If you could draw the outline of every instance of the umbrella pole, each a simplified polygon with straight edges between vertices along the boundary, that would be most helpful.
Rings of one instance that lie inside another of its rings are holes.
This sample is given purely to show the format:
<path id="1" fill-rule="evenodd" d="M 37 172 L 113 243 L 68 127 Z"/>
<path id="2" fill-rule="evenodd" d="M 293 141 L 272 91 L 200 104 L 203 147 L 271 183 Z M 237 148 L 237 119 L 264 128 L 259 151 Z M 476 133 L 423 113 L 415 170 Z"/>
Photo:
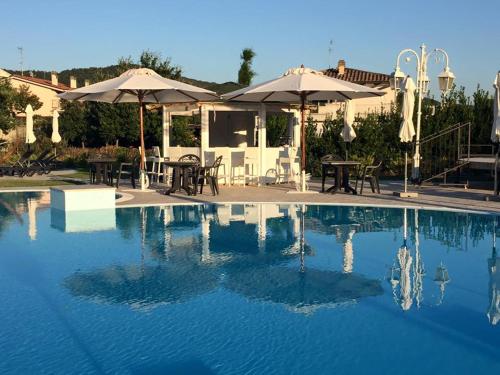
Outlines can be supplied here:
<path id="1" fill-rule="evenodd" d="M 140 129 L 140 144 L 141 148 L 140 159 L 140 182 L 141 190 L 147 189 L 147 184 L 145 170 L 145 166 L 144 162 L 145 158 L 145 153 L 144 130 L 143 107 L 143 99 L 144 95 L 140 92 L 138 96 L 139 104 Z"/>
<path id="2" fill-rule="evenodd" d="M 405 163 L 404 180 L 404 193 L 407 193 L 407 179 L 408 181 L 407 174 L 407 151 L 405 151 Z"/>
<path id="3" fill-rule="evenodd" d="M 497 144 L 497 151 L 495 159 L 495 163 L 494 182 L 494 195 L 498 195 L 499 194 L 498 187 L 498 162 L 499 156 L 500 144 Z"/>
<path id="4" fill-rule="evenodd" d="M 306 148 L 305 114 L 305 94 L 301 92 L 301 177 L 300 175 L 301 181 L 301 191 L 305 191 L 305 179 L 306 159 L 306 153 L 305 146 Z"/>

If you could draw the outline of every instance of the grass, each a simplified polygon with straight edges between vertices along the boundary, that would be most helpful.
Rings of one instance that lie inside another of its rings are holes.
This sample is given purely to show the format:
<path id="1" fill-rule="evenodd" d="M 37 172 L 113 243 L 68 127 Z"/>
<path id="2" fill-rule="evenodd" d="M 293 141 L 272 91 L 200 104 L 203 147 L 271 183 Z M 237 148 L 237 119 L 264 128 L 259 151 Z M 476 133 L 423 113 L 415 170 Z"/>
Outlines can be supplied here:
<path id="1" fill-rule="evenodd" d="M 67 180 L 42 180 L 36 179 L 38 180 L 19 178 L 11 178 L 7 179 L 3 178 L 0 178 L 0 188 L 10 188 L 17 187 L 21 188 L 28 187 L 45 187 L 67 185 L 72 185 L 77 183 Z"/>

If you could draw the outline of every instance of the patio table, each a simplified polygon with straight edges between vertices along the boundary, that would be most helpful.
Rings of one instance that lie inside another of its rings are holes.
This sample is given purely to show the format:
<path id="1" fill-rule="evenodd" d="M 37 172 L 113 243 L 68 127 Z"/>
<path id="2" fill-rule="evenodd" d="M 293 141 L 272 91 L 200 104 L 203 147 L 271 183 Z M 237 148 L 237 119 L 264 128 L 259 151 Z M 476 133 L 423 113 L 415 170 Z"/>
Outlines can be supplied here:
<path id="1" fill-rule="evenodd" d="M 341 161 L 322 161 L 322 192 L 325 192 L 325 185 L 326 176 L 328 169 L 335 169 L 336 173 L 336 180 L 334 185 L 326 190 L 326 192 L 334 193 L 343 188 L 346 193 L 351 193 L 355 195 L 358 193 L 354 188 L 349 185 L 349 168 L 357 168 L 362 163 L 355 161 Z"/>
<path id="2" fill-rule="evenodd" d="M 89 165 L 93 165 L 95 167 L 96 175 L 95 184 L 100 184 L 104 180 L 105 182 L 109 172 L 111 175 L 111 180 L 106 183 L 111 186 L 113 185 L 113 164 L 117 162 L 115 158 L 91 158 L 87 160 Z"/>
<path id="3" fill-rule="evenodd" d="M 173 169 L 172 186 L 165 192 L 166 196 L 182 189 L 189 195 L 196 195 L 196 185 L 192 188 L 189 183 L 189 178 L 185 178 L 191 174 L 191 176 L 195 177 L 195 184 L 198 177 L 199 163 L 192 161 L 170 161 L 166 160 L 162 163 L 165 167 L 169 167 Z"/>

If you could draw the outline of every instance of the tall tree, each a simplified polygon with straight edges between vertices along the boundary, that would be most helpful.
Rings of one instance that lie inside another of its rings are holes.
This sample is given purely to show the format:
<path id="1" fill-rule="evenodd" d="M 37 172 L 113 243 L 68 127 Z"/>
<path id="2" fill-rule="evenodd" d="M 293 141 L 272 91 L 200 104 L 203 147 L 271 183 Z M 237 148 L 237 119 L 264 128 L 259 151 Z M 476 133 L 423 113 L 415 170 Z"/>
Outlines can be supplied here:
<path id="1" fill-rule="evenodd" d="M 35 111 L 42 107 L 42 103 L 39 98 L 35 94 L 31 93 L 28 85 L 22 85 L 15 91 L 17 91 L 14 98 L 14 109 L 18 112 L 24 112 L 29 103 Z"/>
<path id="2" fill-rule="evenodd" d="M 238 74 L 238 83 L 246 86 L 250 85 L 252 80 L 256 74 L 252 69 L 253 58 L 257 55 L 251 48 L 244 48 L 240 56 L 242 62 Z"/>
<path id="3" fill-rule="evenodd" d="M 31 104 L 34 110 L 41 108 L 42 103 L 36 95 L 32 94 L 27 85 L 23 85 L 18 89 L 13 88 L 8 78 L 0 78 L 0 130 L 6 133 L 14 127 L 16 123 L 15 118 L 16 113 L 24 112 L 28 104 Z"/>

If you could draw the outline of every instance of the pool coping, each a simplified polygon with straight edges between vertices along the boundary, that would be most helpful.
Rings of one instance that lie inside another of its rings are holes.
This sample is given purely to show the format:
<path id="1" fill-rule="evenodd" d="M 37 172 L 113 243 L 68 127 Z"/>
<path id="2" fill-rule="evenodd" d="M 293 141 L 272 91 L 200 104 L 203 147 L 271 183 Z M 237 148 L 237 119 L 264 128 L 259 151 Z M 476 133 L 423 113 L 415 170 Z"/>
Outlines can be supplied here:
<path id="1" fill-rule="evenodd" d="M 401 204 L 360 203 L 328 202 L 289 201 L 252 201 L 248 202 L 238 201 L 208 202 L 171 202 L 151 203 L 121 204 L 134 199 L 134 195 L 121 191 L 116 192 L 120 197 L 115 201 L 118 205 L 114 209 L 123 208 L 158 207 L 169 206 L 211 205 L 250 204 L 267 204 L 290 205 L 307 205 L 330 206 L 355 207 L 366 207 L 410 209 L 430 210 L 437 211 L 455 212 L 488 215 L 500 215 L 497 211 L 479 210 L 459 208 L 446 207 L 430 205 L 421 205 L 409 202 L 407 205 Z M 41 192 L 49 192 L 51 187 L 39 188 L 22 188 L 0 189 L 0 193 Z"/>

